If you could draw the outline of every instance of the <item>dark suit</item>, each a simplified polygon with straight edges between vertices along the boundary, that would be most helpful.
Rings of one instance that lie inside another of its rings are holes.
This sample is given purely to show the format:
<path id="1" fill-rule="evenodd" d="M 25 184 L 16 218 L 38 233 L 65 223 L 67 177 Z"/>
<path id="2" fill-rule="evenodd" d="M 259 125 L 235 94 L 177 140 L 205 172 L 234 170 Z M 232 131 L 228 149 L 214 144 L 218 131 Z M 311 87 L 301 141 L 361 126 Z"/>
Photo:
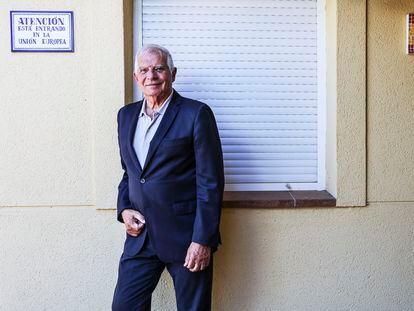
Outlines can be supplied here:
<path id="1" fill-rule="evenodd" d="M 137 238 L 127 235 L 123 256 L 130 258 L 138 256 L 146 244 L 150 245 L 152 255 L 157 256 L 160 261 L 166 264 L 173 263 L 183 264 L 190 243 L 194 242 L 211 247 L 214 252 L 219 242 L 219 226 L 224 183 L 223 163 L 221 146 L 217 128 L 213 113 L 206 104 L 180 96 L 175 90 L 172 99 L 150 145 L 144 167 L 140 166 L 132 144 L 142 101 L 122 107 L 118 114 L 118 135 L 122 165 L 125 172 L 119 186 L 117 209 L 119 221 L 122 221 L 121 212 L 125 209 L 136 209 L 145 217 L 146 223 L 143 231 Z"/>

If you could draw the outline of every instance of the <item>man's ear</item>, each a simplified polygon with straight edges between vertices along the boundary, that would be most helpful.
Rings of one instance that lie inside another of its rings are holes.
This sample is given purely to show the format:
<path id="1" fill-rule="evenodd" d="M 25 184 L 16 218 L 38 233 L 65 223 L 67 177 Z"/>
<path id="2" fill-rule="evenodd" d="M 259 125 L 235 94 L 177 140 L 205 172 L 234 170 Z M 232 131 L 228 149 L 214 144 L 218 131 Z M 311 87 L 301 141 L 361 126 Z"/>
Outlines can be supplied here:
<path id="1" fill-rule="evenodd" d="M 138 84 L 138 78 L 135 72 L 133 72 L 133 77 L 136 83 L 137 82 Z"/>
<path id="2" fill-rule="evenodd" d="M 172 70 L 172 82 L 174 82 L 176 77 L 177 69 L 175 66 Z"/>

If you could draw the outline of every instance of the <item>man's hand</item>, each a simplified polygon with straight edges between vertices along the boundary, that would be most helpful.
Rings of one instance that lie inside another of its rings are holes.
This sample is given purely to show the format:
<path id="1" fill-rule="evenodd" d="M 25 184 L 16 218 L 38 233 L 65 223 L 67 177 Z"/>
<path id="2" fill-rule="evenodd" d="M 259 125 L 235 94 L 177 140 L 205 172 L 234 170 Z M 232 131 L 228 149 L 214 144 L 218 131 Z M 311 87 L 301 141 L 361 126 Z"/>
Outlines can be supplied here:
<path id="1" fill-rule="evenodd" d="M 188 268 L 191 272 L 195 272 L 203 270 L 208 266 L 210 261 L 211 249 L 209 246 L 205 246 L 197 243 L 196 242 L 192 242 L 189 247 L 187 251 L 187 254 L 185 260 L 184 267 Z"/>
<path id="2" fill-rule="evenodd" d="M 145 219 L 142 214 L 135 210 L 130 209 L 126 209 L 122 211 L 122 216 L 125 226 L 127 233 L 132 236 L 137 237 L 142 231 L 144 227 L 145 221 Z"/>

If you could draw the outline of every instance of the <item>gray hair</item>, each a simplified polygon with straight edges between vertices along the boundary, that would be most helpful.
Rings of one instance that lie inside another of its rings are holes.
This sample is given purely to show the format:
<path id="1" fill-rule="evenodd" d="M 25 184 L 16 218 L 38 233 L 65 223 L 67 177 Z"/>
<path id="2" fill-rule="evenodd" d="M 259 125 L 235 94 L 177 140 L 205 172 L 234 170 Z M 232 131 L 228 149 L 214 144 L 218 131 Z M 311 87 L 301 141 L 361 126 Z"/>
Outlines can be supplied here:
<path id="1" fill-rule="evenodd" d="M 154 52 L 159 54 L 166 59 L 166 61 L 171 73 L 175 67 L 174 66 L 173 60 L 171 55 L 169 51 L 165 48 L 159 45 L 153 44 L 147 44 L 142 47 L 140 51 L 136 54 L 135 58 L 134 67 L 134 72 L 137 72 L 139 69 L 139 58 L 143 55 L 147 53 L 154 53 Z"/>

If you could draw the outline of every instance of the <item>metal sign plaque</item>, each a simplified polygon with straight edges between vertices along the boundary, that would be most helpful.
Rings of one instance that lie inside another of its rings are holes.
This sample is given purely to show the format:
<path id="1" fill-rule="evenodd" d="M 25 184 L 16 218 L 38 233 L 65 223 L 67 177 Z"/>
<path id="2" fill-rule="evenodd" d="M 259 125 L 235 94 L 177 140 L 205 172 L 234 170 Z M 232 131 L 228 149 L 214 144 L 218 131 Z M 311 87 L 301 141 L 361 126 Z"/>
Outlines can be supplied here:
<path id="1" fill-rule="evenodd" d="M 407 15 L 407 35 L 406 42 L 407 40 L 406 46 L 407 44 L 406 48 L 407 54 L 409 54 L 413 55 L 414 53 L 414 13 L 411 13 Z"/>
<path id="2" fill-rule="evenodd" d="M 74 52 L 74 32 L 73 11 L 10 11 L 11 43 L 11 52 Z"/>

